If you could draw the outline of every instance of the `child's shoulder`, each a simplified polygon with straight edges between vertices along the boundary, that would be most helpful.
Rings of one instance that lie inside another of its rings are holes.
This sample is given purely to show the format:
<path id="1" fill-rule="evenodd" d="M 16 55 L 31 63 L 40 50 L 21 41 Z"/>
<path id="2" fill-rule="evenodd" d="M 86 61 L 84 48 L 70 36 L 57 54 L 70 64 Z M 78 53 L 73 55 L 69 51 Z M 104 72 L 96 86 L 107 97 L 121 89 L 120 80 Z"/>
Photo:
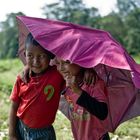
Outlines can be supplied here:
<path id="1" fill-rule="evenodd" d="M 22 77 L 21 74 L 17 74 L 15 81 L 15 83 L 19 83 L 19 84 L 23 83 Z"/>

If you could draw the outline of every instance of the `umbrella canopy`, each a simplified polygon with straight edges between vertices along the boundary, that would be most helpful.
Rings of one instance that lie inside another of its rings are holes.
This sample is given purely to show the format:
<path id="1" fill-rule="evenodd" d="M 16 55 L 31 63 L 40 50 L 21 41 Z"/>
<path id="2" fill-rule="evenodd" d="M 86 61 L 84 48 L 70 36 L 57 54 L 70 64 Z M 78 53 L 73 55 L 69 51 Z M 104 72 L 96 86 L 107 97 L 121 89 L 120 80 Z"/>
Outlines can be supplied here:
<path id="1" fill-rule="evenodd" d="M 111 132 L 115 130 L 120 123 L 126 120 L 136 116 L 140 115 L 140 108 L 138 108 L 140 97 L 139 91 L 140 87 L 140 65 L 136 63 L 133 59 L 127 52 L 108 32 L 87 27 L 78 25 L 71 23 L 53 20 L 44 19 L 32 17 L 22 16 L 17 16 L 17 20 L 19 29 L 19 56 L 25 65 L 24 50 L 25 38 L 30 31 L 34 37 L 39 44 L 46 49 L 64 60 L 70 60 L 70 62 L 75 63 L 81 66 L 86 68 L 90 68 L 94 67 L 99 75 L 105 82 L 107 87 L 108 95 L 107 94 L 108 100 L 109 112 L 108 119 L 110 124 L 107 129 Z"/>

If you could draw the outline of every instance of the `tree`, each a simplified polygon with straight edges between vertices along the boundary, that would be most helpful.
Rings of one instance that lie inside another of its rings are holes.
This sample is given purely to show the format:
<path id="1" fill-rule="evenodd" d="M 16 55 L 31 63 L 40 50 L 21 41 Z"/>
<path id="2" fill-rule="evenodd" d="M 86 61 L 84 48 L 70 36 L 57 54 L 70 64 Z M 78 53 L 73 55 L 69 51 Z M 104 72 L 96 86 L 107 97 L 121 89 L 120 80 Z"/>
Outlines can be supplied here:
<path id="1" fill-rule="evenodd" d="M 118 12 L 118 14 L 122 20 L 125 28 L 125 34 L 126 34 L 123 38 L 123 42 L 125 42 L 125 45 L 127 49 L 130 53 L 134 55 L 139 53 L 140 51 L 139 43 L 140 41 L 140 35 L 139 37 L 140 31 L 140 3 L 139 3 L 135 0 L 117 0 Z"/>
<path id="2" fill-rule="evenodd" d="M 105 30 L 109 32 L 110 32 L 113 37 L 119 42 L 123 45 L 125 46 L 125 43 L 123 38 L 126 36 L 126 29 L 122 20 L 119 15 L 115 13 L 112 13 L 104 17 L 100 18 L 99 23 L 100 30 L 101 29 Z"/>
<path id="3" fill-rule="evenodd" d="M 133 10 L 138 7 L 139 7 L 139 3 L 135 0 L 117 0 L 117 4 L 118 10 L 121 16 L 126 16 L 127 15 Z"/>
<path id="4" fill-rule="evenodd" d="M 140 8 L 135 8 L 134 10 L 125 17 L 125 23 L 127 30 L 127 34 L 125 38 L 124 39 L 127 45 L 127 47 L 130 53 L 132 54 L 136 54 L 140 53 L 140 44 L 139 46 L 140 38 L 140 23 L 139 25 L 140 21 Z"/>
<path id="5" fill-rule="evenodd" d="M 0 23 L 1 27 L 0 38 L 0 47 L 1 51 L 0 54 L 0 58 L 10 58 L 8 57 L 12 58 L 16 57 L 17 52 L 18 48 L 18 33 L 16 19 L 15 17 L 18 15 L 24 15 L 23 13 L 19 12 L 17 13 L 11 13 L 7 15 L 7 17 L 6 21 Z"/>
<path id="6" fill-rule="evenodd" d="M 98 12 L 98 9 L 94 8 L 95 7 L 89 8 L 85 8 L 87 7 L 83 4 L 82 0 L 60 0 L 58 1 L 60 2 L 51 4 L 43 6 L 44 14 L 45 14 L 47 18 L 52 18 L 65 21 L 67 22 L 71 22 L 83 25 L 95 26 L 95 25 L 97 26 L 96 22 L 100 16 Z"/>

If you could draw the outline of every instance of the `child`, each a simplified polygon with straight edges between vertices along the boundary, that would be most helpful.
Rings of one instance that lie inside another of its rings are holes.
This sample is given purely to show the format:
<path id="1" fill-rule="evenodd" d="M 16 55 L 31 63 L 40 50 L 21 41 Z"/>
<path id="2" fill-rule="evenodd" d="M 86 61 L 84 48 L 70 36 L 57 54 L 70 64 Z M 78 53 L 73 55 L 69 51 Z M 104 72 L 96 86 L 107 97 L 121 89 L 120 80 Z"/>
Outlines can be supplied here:
<path id="1" fill-rule="evenodd" d="M 74 64 L 70 64 L 70 62 L 57 59 L 57 67 L 58 69 L 61 73 L 66 81 L 66 86 L 68 87 L 65 94 L 64 93 L 64 97 L 61 97 L 61 100 L 59 108 L 68 118 L 71 122 L 72 131 L 74 136 L 74 140 L 109 140 L 109 136 L 107 132 L 102 124 L 103 120 L 105 120 L 108 114 L 108 109 L 106 101 L 105 88 L 104 82 L 97 76 L 97 73 L 94 77 L 94 84 L 86 85 L 83 81 L 84 76 L 85 68 L 83 68 L 78 65 Z"/>
<path id="2" fill-rule="evenodd" d="M 53 127 L 52 125 L 54 121 L 56 114 L 56 112 L 58 108 L 60 96 L 60 91 L 62 91 L 64 81 L 63 78 L 57 70 L 56 67 L 49 66 L 50 60 L 55 56 L 43 48 L 36 42 L 31 34 L 28 34 L 25 44 L 25 54 L 27 66 L 30 68 L 31 72 L 28 84 L 26 84 L 22 81 L 20 76 L 18 76 L 11 95 L 10 98 L 12 102 L 10 111 L 9 122 L 9 139 L 12 140 L 56 140 L 55 132 Z"/>

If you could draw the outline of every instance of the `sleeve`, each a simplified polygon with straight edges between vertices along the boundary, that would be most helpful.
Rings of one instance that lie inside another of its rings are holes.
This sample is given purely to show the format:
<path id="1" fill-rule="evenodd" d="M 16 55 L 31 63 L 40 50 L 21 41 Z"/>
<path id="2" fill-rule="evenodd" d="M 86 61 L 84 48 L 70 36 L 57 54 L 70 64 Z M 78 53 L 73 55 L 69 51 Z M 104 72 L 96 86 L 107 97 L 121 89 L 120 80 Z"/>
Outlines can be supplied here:
<path id="1" fill-rule="evenodd" d="M 63 79 L 62 83 L 61 88 L 62 86 L 61 90 L 60 95 L 64 95 L 67 90 L 65 81 Z"/>
<path id="2" fill-rule="evenodd" d="M 10 96 L 10 100 L 15 101 L 13 102 L 19 103 L 20 101 L 19 93 L 20 91 L 20 79 L 18 75 L 17 77 L 14 85 Z"/>
<path id="3" fill-rule="evenodd" d="M 71 109 L 70 110 L 70 105 L 65 98 L 64 95 L 61 95 L 59 105 L 59 109 L 70 121 L 72 117 L 71 118 L 72 114 Z"/>
<path id="4" fill-rule="evenodd" d="M 98 84 L 96 88 L 95 86 L 95 90 L 92 91 L 97 93 L 95 95 L 98 93 L 98 95 L 100 96 L 96 97 L 97 96 L 93 97 L 87 93 L 87 92 L 83 90 L 82 94 L 81 95 L 78 99 L 76 103 L 81 106 L 83 107 L 93 115 L 94 115 L 98 118 L 102 120 L 103 120 L 107 117 L 108 111 L 107 103 L 104 102 L 105 99 L 103 98 L 106 96 L 101 97 L 102 94 L 105 94 L 101 92 L 105 91 L 100 87 L 99 91 L 98 89 L 97 91 Z"/>

